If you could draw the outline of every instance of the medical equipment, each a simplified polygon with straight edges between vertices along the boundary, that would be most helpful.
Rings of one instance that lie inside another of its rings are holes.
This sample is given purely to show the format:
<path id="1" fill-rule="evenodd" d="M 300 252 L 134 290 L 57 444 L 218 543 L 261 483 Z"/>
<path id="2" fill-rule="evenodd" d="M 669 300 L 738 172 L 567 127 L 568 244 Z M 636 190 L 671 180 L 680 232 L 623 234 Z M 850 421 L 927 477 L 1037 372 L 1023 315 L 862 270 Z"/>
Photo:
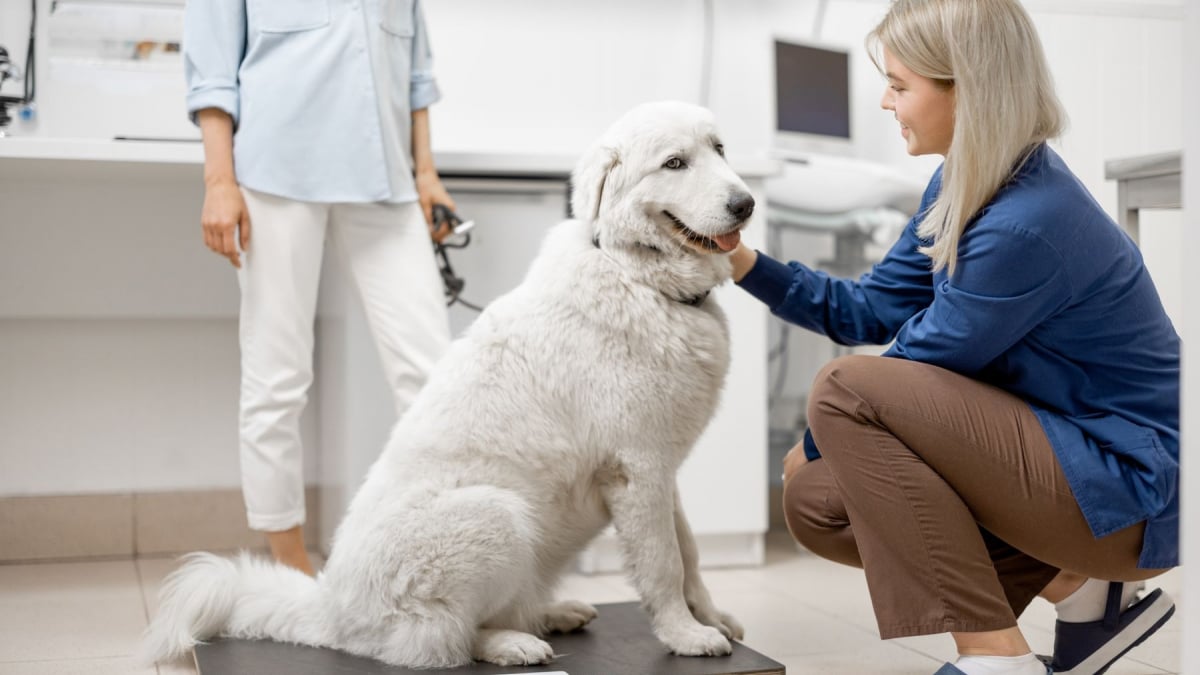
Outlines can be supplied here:
<path id="1" fill-rule="evenodd" d="M 9 105 L 21 105 L 18 113 L 23 120 L 31 120 L 35 113 L 34 107 L 36 78 L 35 40 L 36 34 L 37 0 L 31 0 L 30 28 L 26 54 L 26 62 L 23 78 L 23 91 L 21 97 L 0 95 L 0 137 L 5 136 L 5 129 L 12 121 L 9 111 Z M 11 61 L 8 51 L 0 45 L 0 91 L 5 81 L 22 77 L 22 71 Z"/>
<path id="2" fill-rule="evenodd" d="M 783 156 L 813 153 L 848 155 L 852 152 L 851 81 L 851 58 L 848 48 L 776 38 L 774 42 L 775 106 L 776 131 L 774 141 L 775 150 Z"/>

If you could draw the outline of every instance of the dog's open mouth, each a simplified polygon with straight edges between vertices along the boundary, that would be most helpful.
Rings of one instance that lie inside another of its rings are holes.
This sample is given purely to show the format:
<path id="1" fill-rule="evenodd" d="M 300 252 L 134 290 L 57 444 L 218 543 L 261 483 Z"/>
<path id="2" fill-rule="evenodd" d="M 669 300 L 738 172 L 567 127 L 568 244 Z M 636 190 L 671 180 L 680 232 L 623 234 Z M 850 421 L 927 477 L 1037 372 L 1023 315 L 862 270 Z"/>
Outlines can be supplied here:
<path id="1" fill-rule="evenodd" d="M 673 224 L 678 232 L 691 244 L 708 251 L 718 251 L 727 252 L 735 249 L 740 241 L 740 229 L 734 229 L 733 231 L 712 237 L 705 236 L 689 228 L 677 217 L 668 211 L 664 210 L 662 212 Z"/>

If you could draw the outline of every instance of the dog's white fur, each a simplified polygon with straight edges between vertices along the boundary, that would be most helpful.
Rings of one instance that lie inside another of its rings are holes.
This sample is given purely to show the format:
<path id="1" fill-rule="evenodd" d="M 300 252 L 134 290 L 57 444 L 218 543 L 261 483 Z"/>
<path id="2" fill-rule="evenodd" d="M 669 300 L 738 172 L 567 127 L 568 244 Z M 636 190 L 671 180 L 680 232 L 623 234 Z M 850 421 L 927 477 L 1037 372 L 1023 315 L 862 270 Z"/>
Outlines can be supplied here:
<path id="1" fill-rule="evenodd" d="M 713 298 L 687 305 L 730 277 L 728 255 L 697 236 L 724 236 L 722 249 L 747 219 L 748 190 L 723 159 L 710 113 L 682 102 L 640 105 L 616 123 L 580 161 L 573 177 L 575 218 L 551 229 L 523 284 L 491 304 L 441 362 L 370 470 L 335 537 L 332 553 L 318 578 L 244 554 L 234 560 L 196 553 L 163 584 L 161 607 L 146 634 L 143 656 L 154 661 L 180 657 L 201 640 L 218 634 L 330 647 L 408 667 L 450 667 L 478 659 L 504 665 L 544 663 L 554 657 L 541 635 L 580 628 L 597 614 L 583 602 L 551 602 L 558 575 L 610 521 L 615 524 L 628 570 L 658 637 L 675 654 L 726 655 L 743 628 L 715 607 L 698 573 L 696 548 L 676 490 L 675 473 L 715 410 L 729 360 L 726 319 Z M 665 211 L 694 232 L 688 236 Z"/>

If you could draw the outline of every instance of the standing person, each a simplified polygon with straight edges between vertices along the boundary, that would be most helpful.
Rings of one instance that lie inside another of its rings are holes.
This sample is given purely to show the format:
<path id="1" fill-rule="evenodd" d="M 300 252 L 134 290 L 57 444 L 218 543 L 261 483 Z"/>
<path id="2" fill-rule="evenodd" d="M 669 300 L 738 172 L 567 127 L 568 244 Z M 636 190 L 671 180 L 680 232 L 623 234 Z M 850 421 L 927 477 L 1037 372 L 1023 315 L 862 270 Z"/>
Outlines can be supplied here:
<path id="1" fill-rule="evenodd" d="M 1046 141 L 1059 135 L 1064 119 L 1033 24 L 1017 0 L 897 0 L 868 39 L 873 58 L 888 80 L 881 106 L 897 118 L 910 155 L 943 155 L 915 218 L 880 264 L 856 281 L 835 279 L 795 262 L 785 265 L 744 247 L 733 253 L 734 279 L 781 317 L 846 344 L 894 342 L 882 357 L 852 356 L 836 359 L 818 373 L 809 400 L 810 434 L 785 462 L 785 512 L 792 535 L 820 556 L 864 569 L 882 638 L 951 632 L 961 657 L 938 673 L 1045 674 L 1018 627 L 1016 618 L 1038 593 L 1057 604 L 1058 618 L 1053 670 L 1074 673 L 1098 673 L 1167 621 L 1175 605 L 1159 590 L 1139 599 L 1137 583 L 1178 564 L 1180 343 L 1134 243 L 1113 223 Z"/>
<path id="2" fill-rule="evenodd" d="M 191 0 L 186 6 L 183 50 L 188 86 L 187 109 L 203 133 L 205 196 L 201 220 L 206 245 L 236 266 L 241 293 L 239 328 L 242 370 L 239 427 L 242 482 L 250 528 L 264 531 L 275 559 L 312 574 L 301 527 L 306 518 L 299 420 L 312 379 L 313 327 L 323 246 L 327 235 L 346 263 L 359 292 L 399 414 L 404 411 L 449 343 L 448 317 L 430 240 L 449 233 L 432 229 L 431 209 L 436 202 L 455 208 L 437 174 L 430 147 L 428 107 L 439 99 L 420 0 L 345 2 L 338 0 Z"/>

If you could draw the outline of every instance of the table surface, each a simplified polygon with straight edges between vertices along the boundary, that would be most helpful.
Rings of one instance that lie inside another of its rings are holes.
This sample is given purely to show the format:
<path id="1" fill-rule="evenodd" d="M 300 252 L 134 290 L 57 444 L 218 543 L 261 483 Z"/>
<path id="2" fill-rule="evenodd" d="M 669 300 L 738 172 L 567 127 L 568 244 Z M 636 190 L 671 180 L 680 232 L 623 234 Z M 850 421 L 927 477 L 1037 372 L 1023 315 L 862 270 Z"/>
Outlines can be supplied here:
<path id="1" fill-rule="evenodd" d="M 114 162 L 198 166 L 203 163 L 203 149 L 198 139 L 152 139 L 130 140 L 88 138 L 0 137 L 0 161 L 105 162 Z M 459 151 L 451 150 L 434 152 L 439 173 L 521 177 L 525 176 L 566 178 L 575 167 L 579 152 L 533 152 Z M 779 173 L 782 165 L 778 160 L 765 156 L 733 154 L 729 160 L 731 167 L 744 178 L 761 178 Z"/>
<path id="2" fill-rule="evenodd" d="M 647 614 L 634 602 L 596 605 L 600 616 L 583 629 L 569 634 L 554 634 L 549 639 L 557 656 L 553 663 L 531 667 L 503 667 L 481 662 L 460 668 L 434 671 L 402 668 L 332 650 L 264 641 L 216 640 L 195 649 L 197 670 L 200 675 L 230 675 L 244 673 L 259 675 L 348 675 L 352 674 L 421 675 L 477 675 L 526 674 L 559 670 L 570 675 L 785 675 L 785 666 L 735 642 L 732 655 L 721 657 L 685 657 L 672 655 L 653 635 Z"/>

